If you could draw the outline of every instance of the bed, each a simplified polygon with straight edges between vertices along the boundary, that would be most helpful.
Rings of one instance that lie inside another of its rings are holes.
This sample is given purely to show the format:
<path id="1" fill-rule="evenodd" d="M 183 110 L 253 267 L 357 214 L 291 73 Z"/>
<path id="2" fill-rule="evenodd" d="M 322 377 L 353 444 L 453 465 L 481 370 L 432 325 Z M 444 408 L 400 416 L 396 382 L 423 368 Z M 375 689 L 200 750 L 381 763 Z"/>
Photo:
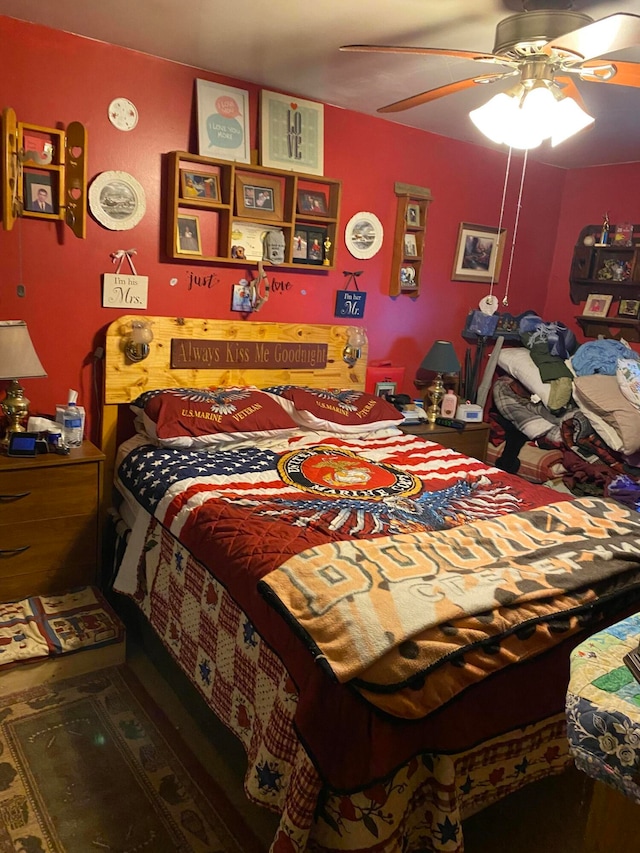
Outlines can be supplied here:
<path id="1" fill-rule="evenodd" d="M 148 358 L 132 364 L 123 351 L 135 317 L 124 316 L 107 328 L 102 442 L 116 483 L 114 501 L 123 549 L 114 588 L 136 605 L 213 711 L 243 743 L 248 761 L 244 790 L 251 799 L 281 814 L 271 851 L 463 851 L 462 820 L 529 782 L 564 770 L 570 763 L 563 716 L 571 649 L 589 633 L 636 610 L 640 603 L 640 524 L 637 514 L 614 500 L 566 497 L 396 429 L 392 406 L 365 393 L 366 346 L 352 368 L 343 361 L 346 327 L 146 317 L 154 334 Z M 138 431 L 126 438 L 118 425 L 133 407 Z M 268 423 L 260 422 L 262 405 L 271 412 Z M 223 418 L 235 419 L 230 438 Z"/>

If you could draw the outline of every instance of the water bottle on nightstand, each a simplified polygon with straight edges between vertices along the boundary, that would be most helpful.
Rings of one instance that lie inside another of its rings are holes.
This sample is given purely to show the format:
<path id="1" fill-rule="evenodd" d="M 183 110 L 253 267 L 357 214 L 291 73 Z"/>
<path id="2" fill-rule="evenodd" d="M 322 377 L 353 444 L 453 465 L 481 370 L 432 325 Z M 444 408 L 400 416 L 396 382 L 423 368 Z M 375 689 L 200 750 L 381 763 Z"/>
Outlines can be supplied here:
<path id="1" fill-rule="evenodd" d="M 64 442 L 67 447 L 78 447 L 82 445 L 83 437 L 83 432 L 82 415 L 77 405 L 77 392 L 71 391 L 69 395 L 69 402 L 63 413 L 63 434 Z"/>

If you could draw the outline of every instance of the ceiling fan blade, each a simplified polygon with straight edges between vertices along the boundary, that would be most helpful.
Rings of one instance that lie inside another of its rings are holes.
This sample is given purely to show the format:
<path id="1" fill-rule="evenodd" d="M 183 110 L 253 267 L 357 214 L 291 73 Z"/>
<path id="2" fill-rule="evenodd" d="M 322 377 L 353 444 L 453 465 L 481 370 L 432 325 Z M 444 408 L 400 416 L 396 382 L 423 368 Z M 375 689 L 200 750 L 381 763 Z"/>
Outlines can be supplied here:
<path id="1" fill-rule="evenodd" d="M 609 16 L 568 33 L 547 43 L 542 50 L 546 54 L 550 55 L 555 51 L 566 51 L 578 55 L 586 60 L 606 55 L 612 52 L 640 45 L 640 16 L 629 13 L 617 13 Z"/>
<path id="2" fill-rule="evenodd" d="M 382 113 L 398 112 L 415 107 L 454 93 L 468 89 L 478 84 L 491 83 L 509 76 L 514 72 L 508 72 L 504 74 L 495 74 L 463 79 L 401 100 L 385 106 L 378 109 L 377 112 Z"/>
<path id="3" fill-rule="evenodd" d="M 378 52 L 444 56 L 468 59 L 474 61 L 481 61 L 498 62 L 502 64 L 511 64 L 509 59 L 491 53 L 452 49 L 404 46 L 374 45 L 344 45 L 339 48 L 340 51 L 347 52 Z"/>
<path id="4" fill-rule="evenodd" d="M 615 62 L 606 63 L 615 70 L 615 74 L 611 77 L 607 76 L 598 76 L 597 69 L 602 67 L 602 63 L 584 64 L 579 68 L 580 78 L 589 82 L 599 82 L 632 87 L 640 88 L 640 63 L 628 62 Z M 589 73 L 590 69 L 594 69 L 592 73 Z"/>

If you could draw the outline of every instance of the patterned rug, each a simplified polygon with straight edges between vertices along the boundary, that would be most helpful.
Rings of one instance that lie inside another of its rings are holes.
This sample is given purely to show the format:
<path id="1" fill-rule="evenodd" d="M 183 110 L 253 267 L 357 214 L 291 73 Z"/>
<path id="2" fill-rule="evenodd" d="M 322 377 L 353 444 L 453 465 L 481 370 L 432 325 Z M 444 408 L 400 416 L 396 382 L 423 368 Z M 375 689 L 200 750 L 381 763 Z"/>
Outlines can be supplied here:
<path id="1" fill-rule="evenodd" d="M 186 853 L 259 853 L 262 849 L 225 796 L 182 743 L 174 730 L 128 668 L 116 667 L 0 697 L 0 853 Z"/>

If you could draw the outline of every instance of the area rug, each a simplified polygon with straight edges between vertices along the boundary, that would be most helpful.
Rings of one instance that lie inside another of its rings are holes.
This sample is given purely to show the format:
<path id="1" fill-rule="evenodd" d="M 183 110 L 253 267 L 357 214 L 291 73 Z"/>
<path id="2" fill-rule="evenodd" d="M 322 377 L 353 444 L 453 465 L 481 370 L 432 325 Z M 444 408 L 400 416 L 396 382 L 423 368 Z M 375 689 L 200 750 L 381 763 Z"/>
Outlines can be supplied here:
<path id="1" fill-rule="evenodd" d="M 0 853 L 175 853 L 259 853 L 263 850 L 224 794 L 187 749 L 169 723 L 127 667 L 115 667 L 51 684 L 38 686 L 9 696 L 0 696 Z"/>

